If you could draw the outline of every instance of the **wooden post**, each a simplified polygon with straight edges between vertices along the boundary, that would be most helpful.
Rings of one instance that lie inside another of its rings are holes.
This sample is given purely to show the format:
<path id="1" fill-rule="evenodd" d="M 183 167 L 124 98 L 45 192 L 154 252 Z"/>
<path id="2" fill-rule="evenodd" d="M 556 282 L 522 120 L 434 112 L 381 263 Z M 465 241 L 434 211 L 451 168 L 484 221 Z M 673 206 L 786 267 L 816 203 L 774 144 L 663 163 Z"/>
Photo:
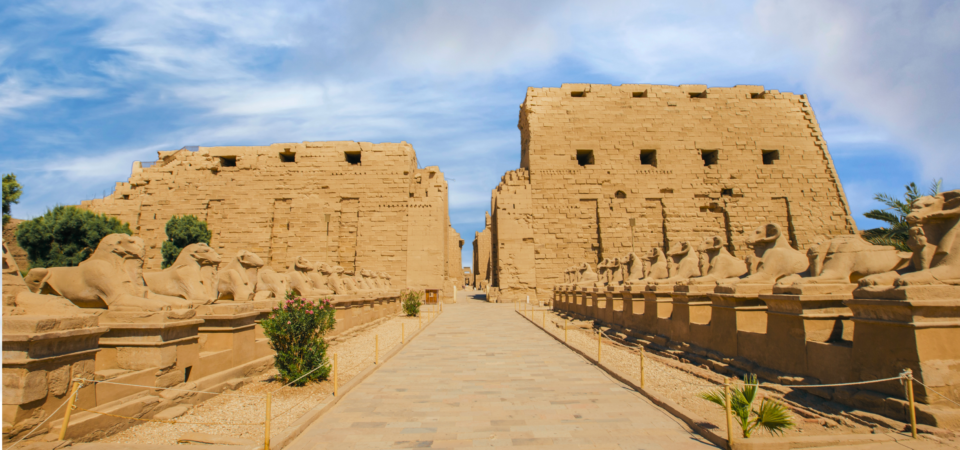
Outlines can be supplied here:
<path id="1" fill-rule="evenodd" d="M 640 386 L 642 390 L 645 385 L 645 358 L 644 351 L 643 347 L 640 347 Z"/>
<path id="2" fill-rule="evenodd" d="M 70 396 L 68 400 L 62 425 L 59 437 L 61 441 L 65 440 L 66 433 L 69 423 L 71 413 L 73 409 L 76 396 L 77 392 L 80 388 L 81 384 L 74 381 L 72 383 Z"/>
<path id="3" fill-rule="evenodd" d="M 913 384 L 912 369 L 906 369 L 905 371 L 907 382 L 907 393 L 910 410 L 910 419 L 912 436 L 915 440 L 917 438 L 916 413 Z"/>
<path id="4" fill-rule="evenodd" d="M 601 361 L 602 351 L 602 330 L 598 330 L 598 355 L 597 359 L 598 363 Z"/>
<path id="5" fill-rule="evenodd" d="M 334 353 L 333 373 L 334 393 L 334 397 L 338 395 L 338 354 Z"/>
<path id="6" fill-rule="evenodd" d="M 542 328 L 546 331 L 545 325 L 545 321 L 546 311 L 544 311 L 543 314 L 542 324 Z"/>
<path id="7" fill-rule="evenodd" d="M 418 330 L 422 328 L 422 316 L 418 314 Z"/>
<path id="8" fill-rule="evenodd" d="M 725 407 L 725 411 L 727 432 L 728 448 L 732 448 L 733 442 L 732 417 L 731 405 L 730 388 L 729 380 L 725 379 L 724 386 Z"/>
<path id="9" fill-rule="evenodd" d="M 375 364 L 379 365 L 379 336 L 377 333 L 375 341 Z"/>
<path id="10" fill-rule="evenodd" d="M 270 450 L 270 433 L 271 411 L 271 393 L 266 393 L 266 410 L 265 423 L 264 450 Z"/>
<path id="11" fill-rule="evenodd" d="M 401 344 L 404 344 L 405 342 L 405 325 L 403 322 L 401 325 Z"/>
<path id="12" fill-rule="evenodd" d="M 567 343 L 567 327 L 568 319 L 565 319 L 564 322 L 564 342 Z"/>

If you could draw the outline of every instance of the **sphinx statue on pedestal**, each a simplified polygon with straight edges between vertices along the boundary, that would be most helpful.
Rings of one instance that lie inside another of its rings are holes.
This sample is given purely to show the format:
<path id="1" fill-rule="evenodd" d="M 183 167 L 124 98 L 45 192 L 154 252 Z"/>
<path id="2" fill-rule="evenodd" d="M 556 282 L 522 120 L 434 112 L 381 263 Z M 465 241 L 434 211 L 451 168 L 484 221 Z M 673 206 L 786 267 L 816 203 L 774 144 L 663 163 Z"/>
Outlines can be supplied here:
<path id="1" fill-rule="evenodd" d="M 858 281 L 861 286 L 873 286 L 892 285 L 896 287 L 926 285 L 960 285 L 960 229 L 957 225 L 960 220 L 960 189 L 940 193 L 935 196 L 923 196 L 914 201 L 907 221 L 912 226 L 907 245 L 913 250 L 911 261 L 916 271 L 904 273 L 892 271 L 869 276 Z"/>
<path id="2" fill-rule="evenodd" d="M 788 238 L 783 234 L 780 225 L 770 223 L 756 228 L 751 236 L 747 239 L 746 244 L 753 248 L 754 254 L 747 259 L 748 275 L 743 278 L 728 278 L 717 283 L 726 286 L 734 286 L 741 283 L 750 284 L 767 284 L 772 285 L 782 278 L 805 271 L 809 265 L 808 257 L 803 253 L 791 247 Z"/>
<path id="3" fill-rule="evenodd" d="M 717 234 L 704 239 L 698 249 L 700 256 L 700 264 L 702 276 L 690 278 L 686 284 L 713 284 L 717 281 L 732 278 L 737 278 L 744 275 L 748 272 L 747 264 L 729 253 L 725 247 L 725 239 Z"/>
<path id="4" fill-rule="evenodd" d="M 205 243 L 198 243 L 188 245 L 182 249 L 177 258 L 171 266 L 159 272 L 144 272 L 142 276 L 148 289 L 152 292 L 163 295 L 183 298 L 201 304 L 212 303 L 218 297 L 218 266 L 221 261 L 220 255 Z"/>
<path id="5" fill-rule="evenodd" d="M 144 246 L 141 238 L 122 234 L 110 234 L 103 238 L 92 255 L 75 267 L 33 268 L 24 280 L 33 293 L 61 296 L 84 308 L 104 308 L 116 311 L 162 311 L 174 309 L 192 309 L 193 303 L 185 299 L 152 293 L 138 280 L 133 280 L 127 260 L 131 259 L 142 260 L 144 253 Z"/>
<path id="6" fill-rule="evenodd" d="M 258 274 L 259 270 L 264 264 L 262 259 L 254 253 L 241 249 L 220 272 L 218 285 L 219 295 L 218 300 L 249 301 L 253 301 L 259 279 Z"/>

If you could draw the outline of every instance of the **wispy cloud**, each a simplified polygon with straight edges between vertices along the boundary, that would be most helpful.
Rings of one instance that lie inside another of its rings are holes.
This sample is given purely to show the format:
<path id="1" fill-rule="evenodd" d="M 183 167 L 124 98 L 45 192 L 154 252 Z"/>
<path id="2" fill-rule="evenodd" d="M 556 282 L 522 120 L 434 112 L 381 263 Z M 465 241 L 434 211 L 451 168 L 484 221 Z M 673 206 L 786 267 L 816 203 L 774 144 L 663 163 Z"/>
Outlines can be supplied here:
<path id="1" fill-rule="evenodd" d="M 14 215 L 31 216 L 56 203 L 71 203 L 96 195 L 127 176 L 132 159 L 152 159 L 152 152 L 188 145 L 251 145 L 308 140 L 408 141 L 414 145 L 423 164 L 440 165 L 450 179 L 451 214 L 465 240 L 482 227 L 490 193 L 504 172 L 519 165 L 518 107 L 528 86 L 556 86 L 563 82 L 632 83 L 763 84 L 772 89 L 809 93 L 856 212 L 869 208 L 873 191 L 894 191 L 911 178 L 950 177 L 960 159 L 951 132 L 960 125 L 960 90 L 954 83 L 960 70 L 960 4 L 953 2 L 779 2 L 768 0 L 727 2 L 691 1 L 679 5 L 656 2 L 507 1 L 455 2 L 436 0 L 381 1 L 374 4 L 342 0 L 261 2 L 208 0 L 136 1 L 12 1 L 0 6 L 0 136 L 6 171 L 15 170 L 27 187 Z"/>

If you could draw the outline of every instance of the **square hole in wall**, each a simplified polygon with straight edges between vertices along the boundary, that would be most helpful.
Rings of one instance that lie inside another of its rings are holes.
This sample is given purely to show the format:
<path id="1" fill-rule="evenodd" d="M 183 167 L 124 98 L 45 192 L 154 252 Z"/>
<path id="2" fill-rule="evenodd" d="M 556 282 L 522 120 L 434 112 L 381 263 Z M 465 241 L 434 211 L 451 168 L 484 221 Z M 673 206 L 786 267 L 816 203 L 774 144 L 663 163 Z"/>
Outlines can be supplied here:
<path id="1" fill-rule="evenodd" d="M 576 155 L 579 166 L 593 165 L 595 162 L 593 150 L 578 150 Z"/>
<path id="2" fill-rule="evenodd" d="M 346 162 L 352 165 L 359 165 L 361 162 L 361 151 L 351 151 L 349 152 L 344 152 Z"/>
<path id="3" fill-rule="evenodd" d="M 280 152 L 279 155 L 281 162 L 288 163 L 292 163 L 296 161 L 296 153 L 294 152 Z"/>
<path id="4" fill-rule="evenodd" d="M 762 99 L 764 98 L 764 94 L 762 92 L 760 93 L 751 93 L 750 96 L 751 99 Z"/>
<path id="5" fill-rule="evenodd" d="M 585 97 L 585 91 L 573 91 L 570 93 L 571 97 Z"/>
<path id="6" fill-rule="evenodd" d="M 701 150 L 701 157 L 704 162 L 704 166 L 710 166 L 718 164 L 719 154 L 719 150 Z"/>
<path id="7" fill-rule="evenodd" d="M 690 92 L 689 94 L 690 98 L 707 98 L 707 94 L 704 90 L 703 92 Z"/>
<path id="8" fill-rule="evenodd" d="M 221 167 L 235 167 L 237 164 L 237 157 L 235 156 L 221 156 L 220 159 L 220 163 Z"/>
<path id="9" fill-rule="evenodd" d="M 732 196 L 733 194 L 733 189 L 722 189 L 721 192 L 721 196 Z"/>
<path id="10" fill-rule="evenodd" d="M 764 165 L 773 165 L 775 161 L 779 160 L 779 150 L 762 150 L 762 160 Z"/>
<path id="11" fill-rule="evenodd" d="M 649 96 L 648 95 L 647 91 L 644 91 L 640 92 L 633 92 L 632 95 L 633 98 L 646 98 Z"/>
<path id="12" fill-rule="evenodd" d="M 642 165 L 650 165 L 656 167 L 657 165 L 657 150 L 641 150 L 640 155 L 640 160 Z"/>

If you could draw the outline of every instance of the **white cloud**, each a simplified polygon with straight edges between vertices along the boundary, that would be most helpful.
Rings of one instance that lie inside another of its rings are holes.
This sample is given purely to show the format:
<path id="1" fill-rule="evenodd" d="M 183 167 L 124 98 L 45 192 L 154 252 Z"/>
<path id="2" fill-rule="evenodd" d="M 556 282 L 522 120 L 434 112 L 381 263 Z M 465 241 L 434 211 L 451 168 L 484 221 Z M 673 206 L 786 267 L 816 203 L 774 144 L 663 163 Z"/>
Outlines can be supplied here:
<path id="1" fill-rule="evenodd" d="M 755 9 L 765 32 L 772 38 L 795 49 L 802 55 L 801 75 L 814 93 L 831 98 L 835 108 L 884 130 L 904 144 L 921 162 L 925 178 L 953 175 L 960 162 L 954 131 L 960 123 L 960 87 L 956 82 L 960 67 L 960 2 L 901 2 L 879 1 L 836 2 L 820 0 L 797 2 L 760 0 Z"/>

